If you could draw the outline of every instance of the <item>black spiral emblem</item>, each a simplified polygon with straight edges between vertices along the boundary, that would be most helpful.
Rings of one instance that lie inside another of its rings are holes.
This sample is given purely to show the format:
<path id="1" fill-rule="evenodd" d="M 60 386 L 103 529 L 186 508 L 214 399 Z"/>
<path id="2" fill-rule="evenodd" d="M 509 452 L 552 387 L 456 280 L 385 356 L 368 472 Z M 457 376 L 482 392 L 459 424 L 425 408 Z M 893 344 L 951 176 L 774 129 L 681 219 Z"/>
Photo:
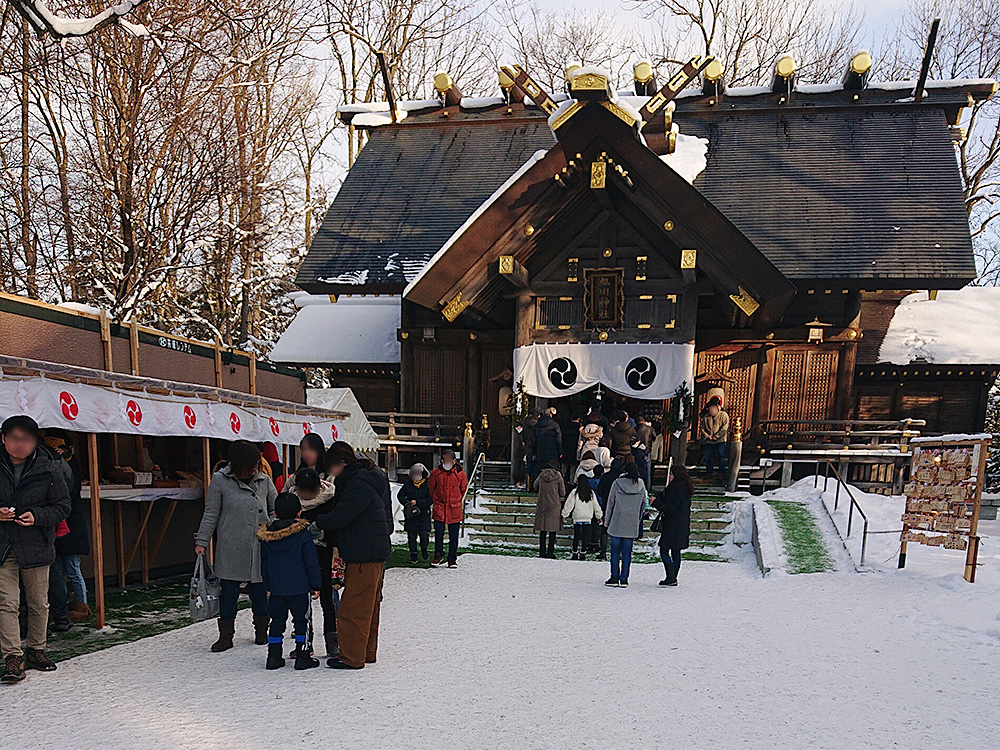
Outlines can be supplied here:
<path id="1" fill-rule="evenodd" d="M 625 372 L 625 378 L 626 382 L 631 389 L 637 391 L 645 390 L 652 385 L 656 377 L 656 367 L 654 362 L 650 359 L 646 357 L 638 357 L 631 360 L 626 367 Z"/>
<path id="2" fill-rule="evenodd" d="M 550 362 L 547 369 L 548 377 L 554 387 L 561 390 L 569 389 L 576 383 L 578 375 L 577 367 L 573 361 L 565 357 L 561 357 Z"/>

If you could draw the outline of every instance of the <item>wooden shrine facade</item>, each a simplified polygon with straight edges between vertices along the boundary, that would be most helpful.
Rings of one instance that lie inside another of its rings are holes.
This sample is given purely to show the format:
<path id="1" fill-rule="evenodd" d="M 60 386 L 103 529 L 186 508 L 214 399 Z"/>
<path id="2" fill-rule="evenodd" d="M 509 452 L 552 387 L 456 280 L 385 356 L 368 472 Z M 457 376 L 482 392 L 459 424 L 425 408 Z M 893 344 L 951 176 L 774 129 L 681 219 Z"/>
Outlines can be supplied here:
<path id="1" fill-rule="evenodd" d="M 562 101 L 528 100 L 516 86 L 490 106 L 449 95 L 395 124 L 368 128 L 369 138 L 314 241 L 296 283 L 311 293 L 372 293 L 401 295 L 399 398 L 403 412 L 463 413 L 476 424 L 485 415 L 494 447 L 510 441 L 501 406 L 515 381 L 515 350 L 535 345 L 692 344 L 691 382 L 699 409 L 711 388 L 723 388 L 730 417 L 741 417 L 747 433 L 766 420 L 856 419 L 876 401 L 870 367 L 892 313 L 867 302 L 899 290 L 960 288 L 976 274 L 951 142 L 961 105 L 993 95 L 992 82 L 940 82 L 922 106 L 904 102 L 896 85 L 845 91 L 731 92 L 703 85 L 647 119 L 648 97 L 625 97 L 595 71 L 573 78 Z M 696 137 L 707 144 L 705 171 L 685 179 L 668 164 L 672 143 Z M 361 127 L 364 111 L 346 108 L 340 117 Z M 929 209 L 914 213 L 915 200 Z"/>

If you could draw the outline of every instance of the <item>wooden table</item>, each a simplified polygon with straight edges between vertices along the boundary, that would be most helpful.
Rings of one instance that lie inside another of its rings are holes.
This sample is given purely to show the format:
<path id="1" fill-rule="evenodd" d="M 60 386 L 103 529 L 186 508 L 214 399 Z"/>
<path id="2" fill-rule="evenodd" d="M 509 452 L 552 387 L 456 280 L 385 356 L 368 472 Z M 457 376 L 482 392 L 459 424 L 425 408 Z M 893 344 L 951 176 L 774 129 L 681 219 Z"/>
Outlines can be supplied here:
<path id="1" fill-rule="evenodd" d="M 116 563 L 119 587 L 124 588 L 127 574 L 137 554 L 140 555 L 142 582 L 148 583 L 150 564 L 156 557 L 167 531 L 178 502 L 201 500 L 204 496 L 204 487 L 133 487 L 118 485 L 101 485 L 99 495 L 101 500 L 114 502 Z M 139 530 L 129 552 L 126 557 L 123 523 L 123 508 L 125 503 L 142 503 Z M 148 538 L 149 522 L 155 503 L 160 500 L 168 500 L 166 512 L 151 546 Z M 90 485 L 84 485 L 80 492 L 84 499 L 90 500 Z"/>

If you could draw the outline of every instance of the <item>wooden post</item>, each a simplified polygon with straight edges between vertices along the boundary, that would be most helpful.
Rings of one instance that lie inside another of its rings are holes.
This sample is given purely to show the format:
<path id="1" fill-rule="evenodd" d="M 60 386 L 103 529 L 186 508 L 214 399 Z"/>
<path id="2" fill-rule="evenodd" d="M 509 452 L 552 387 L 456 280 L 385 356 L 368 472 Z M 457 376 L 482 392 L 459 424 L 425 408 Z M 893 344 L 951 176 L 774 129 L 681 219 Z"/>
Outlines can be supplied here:
<path id="1" fill-rule="evenodd" d="M 516 315 L 514 337 L 514 348 L 531 344 L 534 307 L 534 299 L 529 293 L 522 293 L 516 299 Z M 512 486 L 517 486 L 523 479 L 526 489 L 530 490 L 530 481 L 524 470 L 524 454 L 517 425 L 511 425 L 511 463 L 509 481 Z M 515 374 L 512 386 L 515 392 L 515 397 L 518 385 Z"/>
<path id="2" fill-rule="evenodd" d="M 114 538 L 115 544 L 116 566 L 119 588 L 125 588 L 126 570 L 124 546 L 124 541 L 123 522 L 121 502 L 114 501 Z"/>
<path id="3" fill-rule="evenodd" d="M 975 577 L 979 546 L 978 525 L 980 513 L 982 488 L 985 478 L 986 466 L 990 442 L 988 439 L 980 444 L 980 454 L 976 478 L 977 478 L 973 510 L 973 514 L 970 525 L 969 540 L 965 570 L 965 579 L 971 583 L 975 583 Z"/>
<path id="4" fill-rule="evenodd" d="M 283 476 L 286 477 L 289 475 L 289 449 L 287 445 L 282 445 L 282 456 Z"/>
<path id="5" fill-rule="evenodd" d="M 215 335 L 214 342 L 214 355 L 215 377 L 215 381 L 216 387 L 222 388 L 222 368 L 221 345 L 219 337 Z"/>
<path id="6" fill-rule="evenodd" d="M 100 333 L 104 351 L 104 363 L 106 371 L 113 371 L 112 341 L 110 327 L 110 319 L 106 310 L 102 309 L 100 313 Z"/>
<path id="7" fill-rule="evenodd" d="M 734 421 L 734 427 L 732 440 L 730 444 L 729 459 L 730 459 L 729 474 L 727 489 L 730 492 L 735 492 L 737 488 L 742 456 L 742 418 L 736 417 Z"/>
<path id="8" fill-rule="evenodd" d="M 249 390 L 252 395 L 257 395 L 257 386 L 256 379 L 257 373 L 256 356 L 253 352 L 249 356 Z"/>
<path id="9" fill-rule="evenodd" d="M 96 622 L 98 629 L 104 628 L 106 622 L 105 603 L 103 541 L 100 500 L 99 478 L 98 446 L 96 433 L 88 433 L 88 454 L 90 490 L 92 536 L 92 557 L 93 563 Z"/>
<path id="10" fill-rule="evenodd" d="M 208 489 L 211 478 L 211 466 L 210 439 L 207 437 L 202 437 L 203 483 L 203 505 L 207 497 Z M 214 563 L 214 545 L 210 539 L 208 554 L 209 561 Z"/>
<path id="11" fill-rule="evenodd" d="M 130 353 L 132 375 L 139 376 L 139 349 L 138 324 L 134 316 L 130 321 L 129 327 Z"/>

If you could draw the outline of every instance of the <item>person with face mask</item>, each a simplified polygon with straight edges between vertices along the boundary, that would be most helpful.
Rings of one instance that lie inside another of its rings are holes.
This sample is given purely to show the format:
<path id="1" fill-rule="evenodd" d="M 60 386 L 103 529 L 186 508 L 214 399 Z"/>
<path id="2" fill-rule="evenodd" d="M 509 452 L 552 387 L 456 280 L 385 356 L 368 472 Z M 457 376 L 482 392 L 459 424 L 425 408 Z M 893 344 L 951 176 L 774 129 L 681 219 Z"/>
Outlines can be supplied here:
<path id="1" fill-rule="evenodd" d="M 444 531 L 447 526 L 449 538 L 448 568 L 457 568 L 457 561 L 459 529 L 463 518 L 463 500 L 468 484 L 467 476 L 457 462 L 454 450 L 446 449 L 442 454 L 442 463 L 432 471 L 428 480 L 428 487 L 433 503 L 433 518 L 435 533 L 435 553 L 433 564 L 440 565 L 444 558 Z"/>

